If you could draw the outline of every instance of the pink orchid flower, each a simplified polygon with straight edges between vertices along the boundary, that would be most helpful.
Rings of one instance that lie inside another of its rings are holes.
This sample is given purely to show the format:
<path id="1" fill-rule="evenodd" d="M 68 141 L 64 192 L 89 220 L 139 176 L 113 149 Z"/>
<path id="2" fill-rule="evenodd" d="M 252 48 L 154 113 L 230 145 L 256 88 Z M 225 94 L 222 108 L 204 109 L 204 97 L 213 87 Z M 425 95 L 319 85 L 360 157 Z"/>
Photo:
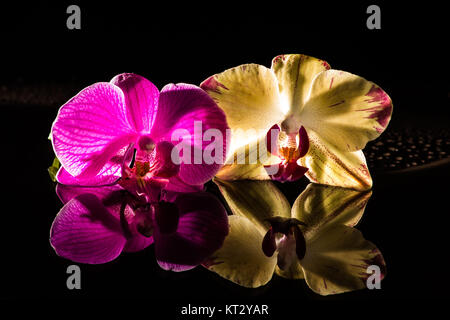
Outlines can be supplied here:
<path id="1" fill-rule="evenodd" d="M 75 262 L 95 264 L 108 262 L 118 257 L 122 251 L 140 251 L 154 242 L 156 256 L 161 267 L 168 270 L 181 271 L 195 267 L 220 247 L 228 231 L 226 211 L 216 198 L 203 192 L 203 184 L 212 178 L 222 165 L 223 161 L 208 162 L 203 156 L 204 150 L 212 151 L 226 159 L 226 139 L 210 141 L 209 128 L 225 138 L 228 127 L 224 113 L 204 91 L 194 85 L 184 84 L 169 84 L 160 91 L 149 80 L 134 74 L 120 74 L 112 79 L 110 83 L 97 83 L 86 88 L 62 106 L 52 127 L 51 138 L 56 156 L 62 165 L 56 176 L 58 181 L 57 192 L 64 205 L 54 221 L 51 230 L 50 241 L 57 254 Z M 200 161 L 194 156 L 200 153 Z"/>
<path id="2" fill-rule="evenodd" d="M 142 199 L 133 195 L 118 185 L 91 187 L 69 186 L 57 184 L 57 193 L 64 205 L 54 220 L 50 234 L 50 243 L 58 255 L 78 263 L 99 264 L 114 260 L 123 252 L 134 252 L 142 250 L 154 243 L 156 260 L 164 270 L 180 271 L 189 270 L 202 263 L 212 254 L 221 247 L 228 232 L 227 212 L 218 199 L 206 192 L 183 193 L 169 192 L 151 205 Z"/>
<path id="3" fill-rule="evenodd" d="M 157 180 L 156 185 L 165 180 L 167 190 L 182 191 L 194 186 L 199 188 L 214 176 L 224 162 L 186 161 L 174 163 L 174 144 L 182 145 L 183 149 L 193 150 L 192 154 L 202 153 L 210 144 L 220 145 L 219 151 L 226 159 L 226 140 L 209 142 L 202 139 L 204 133 L 209 129 L 217 130 L 225 137 L 228 126 L 223 112 L 209 96 L 197 86 L 186 84 L 170 84 L 164 87 L 161 92 L 148 80 L 136 74 L 125 73 L 116 76 L 108 83 L 102 82 L 94 84 L 84 89 L 61 107 L 51 129 L 51 139 L 55 153 L 62 166 L 57 175 L 57 182 L 68 185 L 88 185 L 95 186 L 112 184 L 120 179 L 119 183 L 126 189 L 133 193 L 142 194 Z M 184 133 L 182 141 L 172 141 L 173 134 L 180 131 Z M 201 123 L 200 133 L 194 124 Z M 131 169 L 129 165 L 134 157 L 134 165 Z"/>

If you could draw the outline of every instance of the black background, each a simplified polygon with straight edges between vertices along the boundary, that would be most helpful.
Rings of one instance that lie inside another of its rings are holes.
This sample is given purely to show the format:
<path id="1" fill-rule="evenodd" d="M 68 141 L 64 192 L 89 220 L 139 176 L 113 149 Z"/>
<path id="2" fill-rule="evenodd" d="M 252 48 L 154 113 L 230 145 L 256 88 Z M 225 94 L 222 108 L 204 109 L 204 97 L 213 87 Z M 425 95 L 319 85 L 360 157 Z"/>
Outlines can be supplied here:
<path id="1" fill-rule="evenodd" d="M 107 81 L 120 72 L 134 72 L 145 76 L 160 88 L 170 82 L 199 83 L 211 75 L 240 64 L 252 62 L 269 66 L 273 56 L 284 53 L 303 53 L 327 60 L 333 68 L 351 72 L 377 83 L 392 97 L 395 112 L 389 128 L 410 128 L 449 127 L 448 98 L 448 80 L 441 76 L 447 73 L 446 51 L 447 29 L 438 14 L 444 10 L 439 4 L 415 5 L 410 2 L 391 4 L 373 1 L 381 7 L 381 30 L 368 30 L 366 9 L 372 2 L 353 4 L 316 2 L 309 4 L 281 1 L 245 3 L 215 2 L 189 4 L 123 1 L 119 4 L 105 2 L 94 5 L 85 1 L 61 1 L 57 3 L 1 5 L 0 84 L 6 88 L 45 83 L 57 85 L 69 84 L 74 88 L 67 99 L 92 82 Z M 111 263 L 95 266 L 82 265 L 82 290 L 69 291 L 66 287 L 66 268 L 71 262 L 56 256 L 48 242 L 49 231 L 53 218 L 61 207 L 46 170 L 54 157 L 47 137 L 59 105 L 12 104 L 2 105 L 2 199 L 0 243 L 0 298 L 143 298 L 149 303 L 137 305 L 160 309 L 168 307 L 170 317 L 178 314 L 180 307 L 188 304 L 219 305 L 226 303 L 268 303 L 275 314 L 286 310 L 294 312 L 305 300 L 326 300 L 448 297 L 448 238 L 444 222 L 448 212 L 448 170 L 409 176 L 374 175 L 374 192 L 359 228 L 384 254 L 388 272 L 380 290 L 364 290 L 336 296 L 322 297 L 315 294 L 301 281 L 289 281 L 275 276 L 268 286 L 257 289 L 242 289 L 201 268 L 179 274 L 162 271 L 155 262 L 152 246 L 140 253 L 122 255 Z M 68 30 L 66 9 L 69 4 L 79 4 L 82 13 L 81 30 Z M 303 181 L 281 187 L 292 202 L 307 183 Z M 212 184 L 210 190 L 217 192 Z"/>

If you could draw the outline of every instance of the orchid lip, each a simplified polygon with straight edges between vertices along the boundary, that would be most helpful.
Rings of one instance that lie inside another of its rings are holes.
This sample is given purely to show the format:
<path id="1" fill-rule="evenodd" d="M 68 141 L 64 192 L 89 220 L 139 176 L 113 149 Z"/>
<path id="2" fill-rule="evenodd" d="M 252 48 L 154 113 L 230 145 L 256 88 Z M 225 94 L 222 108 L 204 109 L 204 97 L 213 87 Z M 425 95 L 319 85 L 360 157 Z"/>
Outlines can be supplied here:
<path id="1" fill-rule="evenodd" d="M 276 124 L 270 128 L 266 135 L 266 143 L 268 152 L 276 155 L 286 162 L 295 161 L 304 156 L 305 156 L 308 151 L 309 147 L 309 139 L 306 130 L 303 126 L 300 126 L 298 130 L 294 132 L 290 132 L 285 129 L 282 129 Z"/>
<path id="2" fill-rule="evenodd" d="M 280 131 L 280 127 L 277 125 L 273 125 L 266 135 L 266 144 L 268 152 L 280 158 L 281 162 L 276 165 L 270 165 L 264 166 L 270 178 L 274 180 L 282 182 L 291 181 L 295 181 L 301 178 L 308 170 L 308 168 L 302 166 L 297 163 L 297 160 L 305 156 L 309 149 L 309 139 L 305 128 L 301 126 L 297 133 L 287 133 L 284 131 Z"/>
<path id="3" fill-rule="evenodd" d="M 277 216 L 270 218 L 265 220 L 270 223 L 271 226 L 264 237 L 262 245 L 262 249 L 264 253 L 267 257 L 271 257 L 278 248 L 279 244 L 277 241 L 277 234 L 281 234 L 285 237 L 295 237 L 295 250 L 297 257 L 299 260 L 303 259 L 306 253 L 306 242 L 303 233 L 299 227 L 299 225 L 307 226 L 305 223 L 295 218 L 286 218 Z"/>
<path id="4" fill-rule="evenodd" d="M 300 154 L 299 155 L 299 151 L 297 147 L 297 138 L 296 134 L 288 134 L 280 145 L 279 148 L 279 153 L 281 158 L 287 161 L 294 161 L 298 159 Z"/>
<path id="5" fill-rule="evenodd" d="M 309 139 L 305 128 L 302 125 L 297 132 L 292 133 L 288 133 L 284 131 L 280 134 L 279 139 L 280 140 L 279 147 L 279 153 L 281 158 L 287 161 L 295 161 L 305 156 L 308 151 L 309 147 Z"/>

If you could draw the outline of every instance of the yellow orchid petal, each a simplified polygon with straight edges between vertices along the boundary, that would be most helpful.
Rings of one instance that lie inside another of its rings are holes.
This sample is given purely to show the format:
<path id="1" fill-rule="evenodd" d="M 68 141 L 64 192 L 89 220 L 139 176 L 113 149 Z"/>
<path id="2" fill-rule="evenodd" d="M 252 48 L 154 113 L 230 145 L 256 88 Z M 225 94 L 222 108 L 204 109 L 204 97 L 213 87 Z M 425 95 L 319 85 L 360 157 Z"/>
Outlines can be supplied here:
<path id="1" fill-rule="evenodd" d="M 230 181 L 226 181 L 215 178 L 213 180 L 221 192 L 233 213 L 233 214 L 246 217 L 259 229 L 261 233 L 265 233 L 271 225 L 264 220 L 274 216 L 279 216 L 289 218 L 291 214 L 291 208 L 289 203 L 281 191 L 270 181 L 254 181 L 248 180 Z"/>
<path id="2" fill-rule="evenodd" d="M 233 154 L 229 156 L 227 162 L 219 171 L 215 176 L 223 180 L 243 180 L 247 179 L 254 180 L 271 180 L 264 166 L 278 164 L 281 160 L 277 157 L 270 154 L 267 150 L 266 141 L 265 143 L 266 136 L 264 136 L 257 140 L 256 140 L 249 144 L 236 149 Z"/>
<path id="3" fill-rule="evenodd" d="M 273 59 L 271 68 L 277 77 L 279 85 L 279 90 L 283 105 L 283 109 L 286 114 L 291 113 L 299 113 L 304 105 L 308 96 L 313 81 L 317 74 L 330 68 L 327 62 L 316 58 L 301 54 L 288 54 L 278 56 Z"/>
<path id="4" fill-rule="evenodd" d="M 309 287 L 315 292 L 322 295 L 334 294 L 364 288 L 368 277 L 367 268 L 371 265 L 377 265 L 384 275 L 386 268 L 383 257 L 377 248 L 370 242 L 364 239 L 361 233 L 352 227 L 358 223 L 364 211 L 366 205 L 371 195 L 371 191 L 365 192 L 335 187 L 314 184 L 310 184 L 295 201 L 292 210 L 292 216 L 306 224 L 302 229 L 306 244 L 306 254 L 298 263 L 303 270 L 304 277 Z M 291 269 L 297 269 L 299 265 L 292 265 Z"/>
<path id="5" fill-rule="evenodd" d="M 267 173 L 263 165 L 261 164 L 247 164 L 249 165 L 241 164 L 233 164 L 231 165 L 224 165 L 221 169 L 215 176 L 219 178 L 225 180 L 242 180 L 246 179 L 257 180 L 271 180 Z"/>
<path id="6" fill-rule="evenodd" d="M 210 270 L 218 274 L 222 277 L 242 286 L 253 288 L 262 286 L 269 282 L 272 278 L 277 260 L 275 255 L 268 257 L 263 253 L 262 246 L 261 248 L 264 235 L 251 221 L 244 217 L 233 215 L 229 217 L 230 230 L 221 248 L 213 254 L 212 260 L 205 266 Z"/>
<path id="7" fill-rule="evenodd" d="M 372 82 L 368 81 L 363 78 L 347 72 L 335 70 L 328 70 L 317 75 L 312 85 L 309 97 L 299 116 L 303 125 L 308 129 L 312 129 L 319 134 L 321 138 L 343 151 L 354 151 L 363 149 L 368 141 L 375 139 L 384 131 L 390 120 L 392 112 L 392 102 L 390 98 L 382 89 Z"/>
<path id="8" fill-rule="evenodd" d="M 274 124 L 279 122 L 283 117 L 279 104 L 279 96 L 277 80 L 272 70 L 260 65 L 254 64 L 246 64 L 233 68 L 229 69 L 219 74 L 214 75 L 202 82 L 201 86 L 216 102 L 221 109 L 225 112 L 229 126 L 231 130 L 231 137 L 230 150 L 232 154 L 238 147 L 245 145 L 259 137 L 266 134 L 267 130 Z"/>
<path id="9" fill-rule="evenodd" d="M 350 189 L 315 184 L 311 183 L 307 187 L 299 196 L 295 201 L 292 207 L 292 217 L 298 219 L 306 224 L 304 231 L 305 237 L 310 237 L 313 233 L 327 225 L 340 225 L 355 226 L 361 218 L 364 212 L 367 203 L 371 196 L 372 191 L 358 191 Z"/>
<path id="10" fill-rule="evenodd" d="M 359 289 L 366 288 L 366 281 L 369 276 L 368 269 L 369 266 L 376 266 L 380 269 L 382 278 L 386 270 L 386 266 L 382 255 L 374 244 L 364 239 L 360 231 L 344 225 L 333 225 L 322 229 L 316 234 L 313 239 L 307 240 L 306 255 L 301 261 L 307 285 L 315 292 L 322 295 L 336 294 Z"/>
<path id="11" fill-rule="evenodd" d="M 310 181 L 322 184 L 337 186 L 359 190 L 369 190 L 372 186 L 372 179 L 369 172 L 364 155 L 362 151 L 348 152 L 342 150 L 324 140 L 316 133 L 312 130 L 308 130 L 309 144 L 309 150 L 305 157 L 299 159 L 300 164 L 308 168 L 306 175 Z"/>
<path id="12" fill-rule="evenodd" d="M 296 261 L 290 265 L 286 270 L 283 270 L 276 266 L 275 271 L 276 274 L 284 278 L 291 279 L 304 279 L 304 274 L 303 269 L 300 263 L 300 261 Z"/>

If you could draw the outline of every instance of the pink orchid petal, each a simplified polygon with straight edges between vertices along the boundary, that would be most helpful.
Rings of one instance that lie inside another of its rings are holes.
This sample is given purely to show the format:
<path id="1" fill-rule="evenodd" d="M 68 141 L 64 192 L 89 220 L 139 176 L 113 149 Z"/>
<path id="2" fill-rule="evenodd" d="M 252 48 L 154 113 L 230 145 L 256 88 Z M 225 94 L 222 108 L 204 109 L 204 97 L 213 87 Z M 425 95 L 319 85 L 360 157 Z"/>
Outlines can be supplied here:
<path id="1" fill-rule="evenodd" d="M 121 177 L 123 177 L 127 175 L 134 157 L 135 151 L 135 147 L 134 149 L 135 143 L 130 143 L 128 147 L 123 156 L 123 160 L 121 168 Z"/>
<path id="2" fill-rule="evenodd" d="M 127 120 L 127 111 L 125 106 L 124 95 L 121 89 L 111 83 L 96 83 L 84 89 L 78 94 L 61 107 L 52 128 L 52 141 L 55 152 L 63 167 L 74 177 L 85 179 L 94 177 L 98 175 L 119 175 L 124 153 L 128 144 L 135 141 L 137 135 Z"/>
<path id="3" fill-rule="evenodd" d="M 123 73 L 114 77 L 110 82 L 122 89 L 124 95 L 128 121 L 137 132 L 144 133 L 142 132 L 149 133 L 153 125 L 158 106 L 159 92 L 156 86 L 148 80 L 141 76 L 131 73 Z"/>
<path id="4" fill-rule="evenodd" d="M 191 265 L 186 265 L 174 263 L 170 263 L 159 260 L 158 261 L 157 260 L 158 264 L 162 269 L 169 271 L 176 272 L 181 272 L 191 270 L 197 266 L 199 264 Z"/>
<path id="5" fill-rule="evenodd" d="M 124 199 L 123 189 L 119 185 L 96 187 L 90 187 L 70 186 L 58 184 L 56 188 L 56 191 L 59 197 L 64 204 L 77 197 L 87 193 L 96 196 L 103 206 L 105 206 L 112 218 L 118 221 L 120 207 Z M 123 250 L 127 252 L 136 252 L 144 249 L 153 243 L 153 238 L 148 238 L 143 236 L 136 230 L 136 226 L 134 222 L 134 215 L 128 207 L 125 213 L 131 233 L 131 237 L 127 239 Z"/>
<path id="6" fill-rule="evenodd" d="M 160 141 L 156 146 L 156 151 L 155 162 L 157 163 L 158 167 L 154 173 L 155 176 L 163 178 L 169 178 L 177 175 L 180 169 L 180 166 L 172 161 L 172 156 L 173 144 L 167 141 Z"/>
<path id="7" fill-rule="evenodd" d="M 78 196 L 83 194 L 88 193 L 95 195 L 101 202 L 105 202 L 104 205 L 106 206 L 110 206 L 114 204 L 120 204 L 123 198 L 120 194 L 122 192 L 123 188 L 118 185 L 104 186 L 99 187 L 99 186 L 92 187 L 88 186 L 74 186 L 59 184 L 57 184 L 56 188 L 56 192 L 61 201 L 65 204 L 74 198 Z M 117 199 L 113 199 L 114 196 Z"/>
<path id="8" fill-rule="evenodd" d="M 126 199 L 126 196 L 123 189 L 120 185 L 102 186 L 72 186 L 57 184 L 56 189 L 56 193 L 64 205 L 76 197 L 86 194 L 90 194 L 96 197 L 114 219 L 119 220 L 120 218 L 120 208 L 122 204 Z M 128 206 L 125 211 L 126 218 L 131 222 L 134 214 Z"/>
<path id="9" fill-rule="evenodd" d="M 181 163 L 180 168 L 179 176 L 182 180 L 188 184 L 197 185 L 206 183 L 214 177 L 222 166 L 224 163 L 202 164 L 187 164 Z M 225 154 L 223 158 L 225 160 Z M 193 148 L 196 149 L 198 150 L 198 148 Z"/>
<path id="10" fill-rule="evenodd" d="M 119 256 L 125 246 L 126 240 L 122 233 L 119 221 L 106 209 L 98 198 L 92 194 L 85 193 L 69 201 L 61 210 L 56 217 L 51 227 L 50 240 L 51 244 L 58 255 L 78 263 L 98 264 L 108 262 L 113 260 Z"/>
<path id="11" fill-rule="evenodd" d="M 76 186 L 97 186 L 114 184 L 119 178 L 118 176 L 114 175 L 97 175 L 93 177 L 85 178 L 80 177 L 76 178 L 69 173 L 62 166 L 58 171 L 57 176 L 56 174 L 56 179 L 60 184 Z"/>
<path id="12" fill-rule="evenodd" d="M 170 234 L 162 234 L 156 227 L 154 232 L 155 244 L 155 254 L 159 264 L 163 269 L 175 271 L 181 271 L 190 269 L 201 263 L 218 249 L 221 247 L 225 238 L 228 233 L 228 220 L 226 211 L 220 201 L 210 194 L 203 192 L 186 194 L 180 194 L 175 201 L 180 211 L 180 217 L 177 232 Z"/>
<path id="13" fill-rule="evenodd" d="M 188 184 L 182 180 L 177 176 L 176 176 L 169 178 L 169 182 L 165 188 L 166 191 L 179 192 L 189 193 L 196 192 L 204 191 L 204 184 L 194 185 L 192 185 Z"/>
<path id="14" fill-rule="evenodd" d="M 136 223 L 133 222 L 129 225 L 132 237 L 128 239 L 123 250 L 125 252 L 137 252 L 143 250 L 152 244 L 153 244 L 154 240 L 153 237 L 146 237 L 142 235 L 137 231 L 136 227 Z"/>
<path id="15" fill-rule="evenodd" d="M 94 187 L 107 186 L 112 185 L 117 183 L 120 178 L 115 175 L 103 174 L 99 174 L 93 177 L 88 177 L 88 178 L 81 176 L 75 177 L 68 173 L 62 166 L 58 171 L 56 177 L 57 182 L 69 186 L 90 186 Z M 124 171 L 124 168 L 128 168 L 132 160 L 134 152 L 134 145 L 135 144 L 131 143 L 124 154 L 122 160 L 122 176 Z"/>
<path id="16" fill-rule="evenodd" d="M 225 161 L 227 148 L 226 130 L 228 127 L 225 115 L 208 94 L 198 87 L 193 85 L 185 84 L 169 84 L 163 88 L 160 94 L 158 111 L 152 131 L 152 136 L 160 140 L 170 141 L 174 144 L 179 144 L 187 147 L 191 151 L 190 163 L 182 162 L 180 168 L 179 177 L 185 182 L 189 184 L 197 185 L 205 183 L 214 176 Z M 206 147 L 215 142 L 202 139 L 204 134 L 209 129 L 216 129 L 221 134 L 222 140 L 217 146 L 217 151 L 220 152 L 219 147 L 221 148 L 220 161 L 214 161 L 210 164 L 206 163 L 203 156 Z M 172 134 L 180 134 L 180 140 L 172 139 Z M 195 124 L 197 124 L 197 132 L 195 132 Z"/>
<path id="17" fill-rule="evenodd" d="M 129 204 L 129 195 L 120 185 L 104 186 L 97 187 L 71 186 L 57 184 L 56 190 L 57 194 L 63 203 L 66 203 L 75 198 L 87 194 L 95 196 L 106 209 L 111 217 L 120 222 L 120 214 L 122 205 L 125 203 Z M 122 233 L 127 237 L 133 236 L 139 234 L 133 226 L 135 222 L 135 214 L 131 207 L 127 205 L 124 210 L 124 215 L 128 225 L 127 228 L 130 233 L 125 234 L 122 224 L 121 227 Z"/>

